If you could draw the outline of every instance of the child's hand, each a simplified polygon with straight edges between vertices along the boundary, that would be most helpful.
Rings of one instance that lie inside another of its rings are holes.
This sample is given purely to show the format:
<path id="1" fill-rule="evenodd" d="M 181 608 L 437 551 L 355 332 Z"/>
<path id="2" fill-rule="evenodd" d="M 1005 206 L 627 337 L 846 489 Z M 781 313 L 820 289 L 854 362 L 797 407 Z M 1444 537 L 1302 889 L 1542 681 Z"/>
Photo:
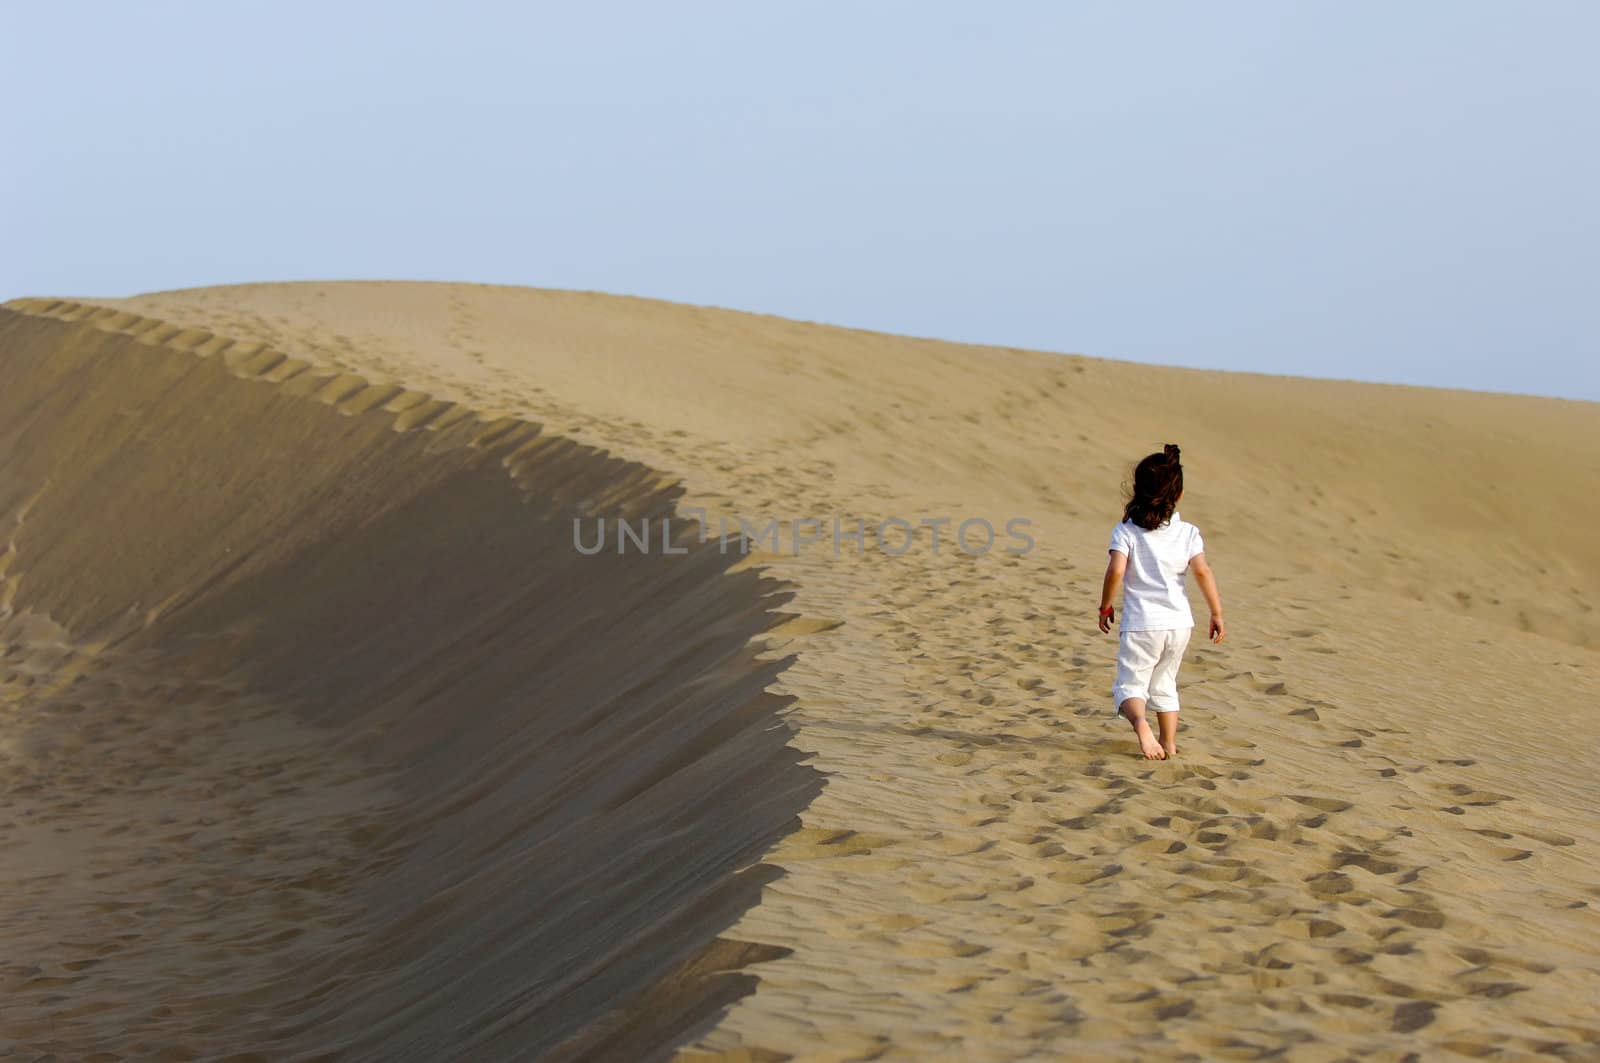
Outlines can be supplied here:
<path id="1" fill-rule="evenodd" d="M 1212 614 L 1210 619 L 1209 630 L 1209 637 L 1213 643 L 1220 643 L 1225 638 L 1225 626 L 1223 618 L 1220 614 Z"/>
<path id="2" fill-rule="evenodd" d="M 1114 620 L 1114 608 L 1109 607 L 1100 612 L 1098 620 L 1099 630 L 1103 633 L 1108 633 L 1111 625 Z"/>

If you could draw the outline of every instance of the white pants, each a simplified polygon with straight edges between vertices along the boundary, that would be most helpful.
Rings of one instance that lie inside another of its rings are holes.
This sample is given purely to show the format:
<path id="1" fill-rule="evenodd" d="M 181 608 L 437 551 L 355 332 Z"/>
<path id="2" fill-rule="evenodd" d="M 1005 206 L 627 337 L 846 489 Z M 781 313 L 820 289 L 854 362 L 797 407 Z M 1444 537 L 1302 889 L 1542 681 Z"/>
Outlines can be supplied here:
<path id="1" fill-rule="evenodd" d="M 1123 702 L 1130 698 L 1146 699 L 1147 709 L 1157 712 L 1176 712 L 1180 709 L 1176 685 L 1176 676 L 1193 628 L 1121 631 L 1116 677 L 1113 689 L 1113 713 L 1118 713 Z"/>

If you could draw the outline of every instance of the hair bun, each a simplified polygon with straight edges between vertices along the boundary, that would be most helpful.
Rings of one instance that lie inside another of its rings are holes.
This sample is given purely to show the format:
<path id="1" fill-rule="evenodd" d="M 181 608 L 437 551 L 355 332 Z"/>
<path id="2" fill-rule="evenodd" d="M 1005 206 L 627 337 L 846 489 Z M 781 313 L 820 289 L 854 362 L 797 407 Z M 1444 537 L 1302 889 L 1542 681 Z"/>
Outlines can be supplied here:
<path id="1" fill-rule="evenodd" d="M 1165 444 L 1163 452 L 1165 458 L 1174 463 L 1180 461 L 1180 449 L 1178 445 L 1174 444 Z"/>

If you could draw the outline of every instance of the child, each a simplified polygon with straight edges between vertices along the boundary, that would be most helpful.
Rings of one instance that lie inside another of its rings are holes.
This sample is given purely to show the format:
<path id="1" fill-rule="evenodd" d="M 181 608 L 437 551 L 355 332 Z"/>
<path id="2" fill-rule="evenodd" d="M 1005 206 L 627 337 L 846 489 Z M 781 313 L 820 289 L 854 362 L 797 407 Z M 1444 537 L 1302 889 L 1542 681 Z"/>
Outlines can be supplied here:
<path id="1" fill-rule="evenodd" d="M 1099 630 L 1107 633 L 1114 618 L 1113 601 L 1125 581 L 1117 672 L 1113 690 L 1115 711 L 1130 720 L 1145 759 L 1166 759 L 1177 754 L 1176 737 L 1179 707 L 1175 680 L 1194 622 L 1184 587 L 1184 572 L 1191 569 L 1210 609 L 1209 637 L 1220 644 L 1225 634 L 1220 595 L 1203 552 L 1203 540 L 1196 526 L 1180 520 L 1176 507 L 1184 492 L 1179 446 L 1166 444 L 1163 453 L 1147 455 L 1136 466 L 1132 498 L 1126 504 L 1123 521 L 1113 528 L 1099 614 Z M 1145 712 L 1147 706 L 1157 714 L 1161 739 L 1153 737 Z"/>

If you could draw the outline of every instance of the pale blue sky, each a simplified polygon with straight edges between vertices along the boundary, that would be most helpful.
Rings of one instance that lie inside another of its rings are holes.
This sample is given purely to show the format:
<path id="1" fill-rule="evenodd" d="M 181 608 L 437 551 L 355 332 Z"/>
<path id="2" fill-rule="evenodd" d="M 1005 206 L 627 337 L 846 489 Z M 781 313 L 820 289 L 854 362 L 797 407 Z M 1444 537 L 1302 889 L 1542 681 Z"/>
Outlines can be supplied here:
<path id="1" fill-rule="evenodd" d="M 600 3 L 4 2 L 0 56 L 0 294 L 102 295 L 252 280 L 387 278 L 465 280 L 628 293 L 906 333 L 1163 363 L 1600 398 L 1600 77 L 1593 61 L 1600 6 L 1586 0 L 1237 3 Z"/>

